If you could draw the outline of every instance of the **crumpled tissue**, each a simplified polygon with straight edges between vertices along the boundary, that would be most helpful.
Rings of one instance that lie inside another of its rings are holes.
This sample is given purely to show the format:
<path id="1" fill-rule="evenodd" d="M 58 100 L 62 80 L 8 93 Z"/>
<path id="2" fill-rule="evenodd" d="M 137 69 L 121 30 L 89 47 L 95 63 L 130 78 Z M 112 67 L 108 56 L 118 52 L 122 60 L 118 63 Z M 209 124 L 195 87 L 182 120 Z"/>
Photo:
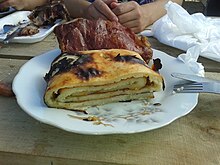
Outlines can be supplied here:
<path id="1" fill-rule="evenodd" d="M 199 55 L 200 51 L 200 47 L 197 45 L 195 46 L 194 46 L 188 49 L 186 53 L 181 54 L 176 58 L 180 60 L 187 65 L 192 72 L 197 75 L 200 76 L 204 77 L 204 72 L 205 74 L 204 67 L 201 63 L 199 63 L 197 62 Z"/>
<path id="2" fill-rule="evenodd" d="M 195 65 L 195 66 L 194 71 L 201 75 L 203 68 L 201 64 L 196 63 L 199 55 L 220 62 L 220 18 L 210 18 L 206 17 L 201 13 L 196 13 L 191 15 L 181 6 L 170 1 L 165 5 L 165 9 L 167 10 L 167 14 L 154 23 L 151 30 L 151 33 L 143 31 L 141 35 L 153 36 L 159 40 L 160 42 L 173 47 L 186 51 L 186 54 L 181 54 L 178 58 L 190 65 Z M 191 66 L 192 69 L 194 66 Z"/>
<path id="3" fill-rule="evenodd" d="M 157 38 L 161 42 L 166 44 L 186 51 L 190 48 L 194 46 L 199 45 L 200 49 L 200 55 L 207 58 L 220 62 L 220 19 L 207 18 L 201 13 L 196 13 L 191 15 L 184 9 L 179 5 L 170 1 L 165 5 L 166 11 L 167 9 L 167 14 L 155 23 L 152 28 L 153 36 Z"/>

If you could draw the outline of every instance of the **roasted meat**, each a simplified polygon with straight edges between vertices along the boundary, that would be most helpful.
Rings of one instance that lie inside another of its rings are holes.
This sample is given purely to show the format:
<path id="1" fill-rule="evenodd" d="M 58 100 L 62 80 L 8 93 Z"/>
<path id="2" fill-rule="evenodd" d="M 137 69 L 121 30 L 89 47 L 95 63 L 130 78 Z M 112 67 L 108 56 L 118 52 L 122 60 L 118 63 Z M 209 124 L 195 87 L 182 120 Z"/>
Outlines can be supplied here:
<path id="1" fill-rule="evenodd" d="M 129 50 L 134 51 L 140 54 L 147 64 L 152 57 L 152 51 L 151 46 L 146 37 L 142 36 L 138 36 L 129 29 L 123 26 L 117 22 L 108 21 L 100 19 L 96 20 L 89 20 L 81 18 L 59 25 L 55 28 L 54 32 L 57 37 L 61 51 L 63 52 L 70 53 L 77 51 L 89 50 L 110 49 L 125 49 Z"/>
<path id="2" fill-rule="evenodd" d="M 49 25 L 53 25 L 56 20 L 58 19 L 65 20 L 69 21 L 70 19 L 69 13 L 68 12 L 65 6 L 62 1 L 53 1 L 49 3 L 51 4 L 40 6 L 33 10 L 29 16 L 28 17 L 33 23 L 34 25 L 38 26 Z"/>
<path id="3" fill-rule="evenodd" d="M 33 25 L 29 25 L 25 27 L 19 32 L 19 34 L 17 35 L 22 36 L 28 36 L 36 34 L 39 32 L 39 28 Z"/>
<path id="4" fill-rule="evenodd" d="M 14 94 L 12 90 L 12 85 L 10 83 L 6 83 L 0 82 L 0 95 L 3 96 L 11 97 L 15 95 Z"/>

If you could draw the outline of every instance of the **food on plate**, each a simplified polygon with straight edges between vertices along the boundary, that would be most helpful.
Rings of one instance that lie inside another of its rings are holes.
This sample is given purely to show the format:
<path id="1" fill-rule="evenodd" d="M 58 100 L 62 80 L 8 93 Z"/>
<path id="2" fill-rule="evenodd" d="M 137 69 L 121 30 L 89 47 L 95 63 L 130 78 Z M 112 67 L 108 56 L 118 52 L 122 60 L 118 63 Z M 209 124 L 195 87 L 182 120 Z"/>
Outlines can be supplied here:
<path id="1" fill-rule="evenodd" d="M 47 88 L 45 92 L 44 99 L 45 103 L 50 107 L 61 108 L 75 110 L 80 110 L 87 107 L 101 105 L 114 102 L 119 102 L 135 100 L 146 100 L 154 98 L 153 92 L 163 90 L 164 86 L 163 79 L 161 75 L 151 69 L 137 52 L 123 49 L 102 49 L 100 50 L 95 50 L 81 51 L 70 53 L 63 53 L 53 60 L 49 72 L 45 75 L 45 79 L 47 82 Z"/>
<path id="2" fill-rule="evenodd" d="M 21 30 L 18 35 L 19 36 L 27 36 L 37 34 L 39 32 L 39 28 L 33 25 L 29 25 L 25 27 L 21 29 Z"/>
<path id="3" fill-rule="evenodd" d="M 19 22 L 15 25 L 7 24 L 6 23 L 3 27 L 2 33 L 5 34 L 9 32 L 16 31 L 14 30 L 18 29 L 16 33 L 18 34 L 15 36 L 30 36 L 38 33 L 39 31 L 39 27 L 36 26 L 30 23 L 31 24 L 27 24 L 23 22 Z"/>
<path id="4" fill-rule="evenodd" d="M 36 7 L 31 13 L 28 17 L 33 23 L 33 24 L 37 26 L 52 25 L 59 19 L 64 20 L 70 20 L 69 14 L 63 2 L 59 1 L 52 1 L 50 4 L 42 6 Z"/>
<path id="5" fill-rule="evenodd" d="M 65 23 L 58 26 L 54 29 L 54 32 L 57 37 L 61 51 L 64 52 L 71 53 L 75 51 L 88 50 L 111 49 L 125 49 L 129 50 L 134 51 L 140 54 L 147 64 L 152 57 L 152 50 L 150 44 L 145 36 L 138 36 L 129 29 L 123 26 L 118 22 L 113 22 L 105 20 L 100 19 L 96 20 L 91 20 L 80 18 Z"/>

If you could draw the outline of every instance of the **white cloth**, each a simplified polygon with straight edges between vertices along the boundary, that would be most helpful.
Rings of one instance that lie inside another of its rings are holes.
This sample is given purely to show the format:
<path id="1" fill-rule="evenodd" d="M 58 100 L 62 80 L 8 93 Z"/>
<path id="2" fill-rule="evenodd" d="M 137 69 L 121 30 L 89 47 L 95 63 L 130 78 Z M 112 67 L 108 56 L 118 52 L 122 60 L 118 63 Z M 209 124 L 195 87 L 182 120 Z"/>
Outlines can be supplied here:
<path id="1" fill-rule="evenodd" d="M 183 60 L 189 59 L 189 57 L 193 58 L 194 64 L 197 61 L 198 55 L 214 60 L 220 62 L 220 18 L 209 18 L 205 17 L 202 13 L 196 13 L 191 15 L 181 6 L 170 1 L 165 5 L 165 9 L 167 10 L 167 14 L 154 23 L 152 27 L 151 32 L 147 31 L 144 31 L 140 34 L 148 36 L 153 36 L 159 40 L 160 42 L 179 49 L 186 51 L 185 55 L 182 54 L 179 58 Z M 199 67 L 201 71 L 197 70 L 200 75 L 202 68 Z M 197 55 L 193 56 L 191 55 L 195 53 Z M 187 58 L 183 56 L 190 56 Z M 198 67 L 199 65 L 195 66 Z"/>
<path id="2" fill-rule="evenodd" d="M 157 38 L 160 42 L 186 51 L 190 48 L 194 46 L 199 45 L 200 49 L 200 55 L 207 58 L 220 62 L 220 18 L 212 19 L 214 18 L 209 18 L 205 17 L 202 13 L 198 13 L 190 15 L 188 12 L 179 5 L 170 1 L 165 5 L 166 11 L 167 9 L 167 14 L 156 22 L 154 24 L 152 28 L 153 36 Z"/>

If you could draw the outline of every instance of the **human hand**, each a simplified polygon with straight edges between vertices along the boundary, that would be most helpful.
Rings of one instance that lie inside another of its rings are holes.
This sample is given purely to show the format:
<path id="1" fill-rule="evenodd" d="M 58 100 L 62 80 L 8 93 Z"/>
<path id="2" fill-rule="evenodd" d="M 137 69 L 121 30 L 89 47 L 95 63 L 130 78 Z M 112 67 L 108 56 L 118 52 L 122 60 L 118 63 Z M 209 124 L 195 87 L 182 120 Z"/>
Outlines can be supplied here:
<path id="1" fill-rule="evenodd" d="M 84 16 L 89 19 L 96 19 L 101 18 L 107 20 L 114 21 L 118 21 L 118 19 L 116 15 L 111 11 L 110 7 L 109 7 L 112 2 L 117 2 L 117 0 L 95 0 L 95 1 L 88 6 L 88 7 L 84 12 Z"/>
<path id="2" fill-rule="evenodd" d="M 119 22 L 124 26 L 130 28 L 133 32 L 138 33 L 142 31 L 146 28 L 146 26 L 150 24 L 150 20 L 149 19 L 148 14 L 144 8 L 136 2 L 134 1 L 128 1 L 130 2 L 122 3 L 118 3 L 112 2 L 110 5 L 114 14 L 118 17 Z"/>
<path id="3" fill-rule="evenodd" d="M 26 5 L 26 1 L 24 0 L 18 0 L 20 1 L 16 0 L 3 0 L 0 4 L 0 8 L 6 8 L 11 6 L 17 9 L 17 10 L 21 10 L 24 9 L 25 5 Z"/>

